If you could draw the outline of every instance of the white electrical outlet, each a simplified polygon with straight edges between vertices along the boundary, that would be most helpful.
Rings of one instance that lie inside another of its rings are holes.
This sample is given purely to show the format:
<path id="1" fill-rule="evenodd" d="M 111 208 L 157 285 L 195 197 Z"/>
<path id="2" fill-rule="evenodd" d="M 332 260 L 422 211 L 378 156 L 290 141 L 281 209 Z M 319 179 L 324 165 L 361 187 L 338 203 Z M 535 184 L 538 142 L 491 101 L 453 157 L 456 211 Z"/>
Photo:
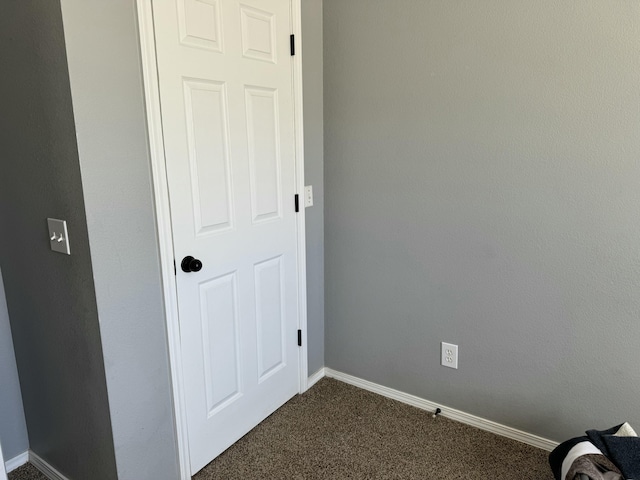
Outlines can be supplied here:
<path id="1" fill-rule="evenodd" d="M 313 195 L 312 186 L 309 185 L 304 187 L 304 204 L 305 208 L 313 206 Z"/>
<path id="2" fill-rule="evenodd" d="M 451 344 L 443 342 L 441 344 L 441 365 L 451 368 L 458 369 L 458 345 Z"/>

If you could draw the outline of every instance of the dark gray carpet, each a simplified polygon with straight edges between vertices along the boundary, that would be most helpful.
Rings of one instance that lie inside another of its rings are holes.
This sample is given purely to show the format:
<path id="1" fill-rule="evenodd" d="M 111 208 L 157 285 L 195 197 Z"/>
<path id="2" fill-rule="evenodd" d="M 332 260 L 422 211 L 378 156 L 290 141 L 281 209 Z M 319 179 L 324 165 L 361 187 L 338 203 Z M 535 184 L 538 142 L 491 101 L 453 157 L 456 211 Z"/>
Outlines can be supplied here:
<path id="1" fill-rule="evenodd" d="M 47 480 L 47 478 L 42 474 L 34 467 L 30 464 L 27 464 L 15 470 L 8 475 L 9 480 Z"/>
<path id="2" fill-rule="evenodd" d="M 450 479 L 483 480 L 491 479 L 554 480 L 547 462 L 547 452 L 440 417 L 433 419 L 430 413 L 330 379 L 323 379 L 305 394 L 294 398 L 192 478 L 196 480 L 297 479 Z"/>
<path id="3" fill-rule="evenodd" d="M 547 461 L 547 452 L 443 418 L 433 419 L 430 413 L 330 379 L 323 379 L 305 394 L 294 398 L 192 478 L 196 480 L 265 480 L 360 479 L 447 480 L 452 479 L 475 480 L 512 479 L 523 480 L 553 480 Z M 46 480 L 33 466 L 26 465 L 10 474 L 9 480 Z"/>

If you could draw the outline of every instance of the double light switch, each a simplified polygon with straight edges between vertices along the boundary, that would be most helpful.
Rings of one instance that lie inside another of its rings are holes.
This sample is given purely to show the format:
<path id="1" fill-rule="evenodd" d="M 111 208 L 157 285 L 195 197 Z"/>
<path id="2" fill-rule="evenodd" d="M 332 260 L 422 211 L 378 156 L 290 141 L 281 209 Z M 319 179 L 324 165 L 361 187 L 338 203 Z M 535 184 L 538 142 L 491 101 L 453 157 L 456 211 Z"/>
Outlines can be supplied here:
<path id="1" fill-rule="evenodd" d="M 70 255 L 70 250 L 67 227 L 66 221 L 57 219 L 48 218 L 47 220 L 49 233 L 50 246 L 53 251 L 65 254 Z"/>

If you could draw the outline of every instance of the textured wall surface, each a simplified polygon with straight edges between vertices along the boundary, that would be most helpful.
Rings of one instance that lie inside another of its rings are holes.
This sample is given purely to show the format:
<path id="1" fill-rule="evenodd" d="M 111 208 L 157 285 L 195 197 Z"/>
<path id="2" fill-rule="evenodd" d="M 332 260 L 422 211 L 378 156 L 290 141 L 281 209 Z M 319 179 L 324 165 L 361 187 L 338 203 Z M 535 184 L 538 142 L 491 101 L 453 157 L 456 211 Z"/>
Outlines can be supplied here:
<path id="1" fill-rule="evenodd" d="M 307 294 L 308 326 L 308 370 L 310 375 L 324 366 L 324 229 L 323 114 L 323 83 L 322 0 L 302 0 L 303 69 L 303 91 L 305 159 L 305 185 L 313 185 L 314 206 L 306 209 Z"/>
<path id="2" fill-rule="evenodd" d="M 0 398 L 0 442 L 3 452 L 5 461 L 25 452 L 29 446 L 20 388 L 12 339 L 9 319 L 1 272 L 0 275 Z"/>
<path id="3" fill-rule="evenodd" d="M 631 0 L 570 2 L 510 0 L 491 1 L 324 0 L 326 317 L 327 366 L 555 440 L 627 420 L 640 427 L 638 351 L 640 328 L 640 3 Z M 439 366 L 441 340 L 460 345 L 460 367 L 458 371 Z"/>
<path id="4" fill-rule="evenodd" d="M 0 180 L 0 259 L 19 374 L 30 448 L 62 473 L 73 479 L 115 479 L 116 472 L 105 377 L 76 142 L 60 6 L 58 1 L 4 2 L 0 23 L 0 113 L 0 150 L 2 157 Z M 72 256 L 68 256 L 50 251 L 46 217 L 67 219 Z"/>
<path id="5" fill-rule="evenodd" d="M 96 290 L 96 296 L 102 336 L 118 476 L 122 479 L 175 479 L 178 475 L 176 442 L 173 421 L 166 332 L 164 316 L 153 200 L 135 4 L 135 0 L 62 0 L 62 6 L 74 111 Z"/>

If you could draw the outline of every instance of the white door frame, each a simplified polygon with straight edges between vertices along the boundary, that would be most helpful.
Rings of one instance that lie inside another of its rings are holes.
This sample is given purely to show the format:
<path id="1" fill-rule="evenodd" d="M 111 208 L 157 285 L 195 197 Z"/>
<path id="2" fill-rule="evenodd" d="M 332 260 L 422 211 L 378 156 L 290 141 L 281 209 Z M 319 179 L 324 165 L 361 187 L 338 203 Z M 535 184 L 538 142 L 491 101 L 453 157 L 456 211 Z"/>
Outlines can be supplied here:
<path id="1" fill-rule="evenodd" d="M 189 448 L 183 380 L 181 351 L 172 229 L 163 137 L 152 7 L 152 0 L 136 0 L 148 130 L 161 270 L 171 378 L 174 422 L 177 439 L 180 476 L 181 480 L 190 480 Z M 304 191 L 304 157 L 303 124 L 301 0 L 289 0 L 291 7 L 292 31 L 296 39 L 296 53 L 293 59 L 293 72 L 296 190 L 301 196 Z M 297 216 L 297 232 L 299 327 L 303 333 L 302 346 L 299 350 L 299 392 L 303 393 L 308 387 L 306 266 L 305 227 L 305 210 L 303 206 Z"/>

